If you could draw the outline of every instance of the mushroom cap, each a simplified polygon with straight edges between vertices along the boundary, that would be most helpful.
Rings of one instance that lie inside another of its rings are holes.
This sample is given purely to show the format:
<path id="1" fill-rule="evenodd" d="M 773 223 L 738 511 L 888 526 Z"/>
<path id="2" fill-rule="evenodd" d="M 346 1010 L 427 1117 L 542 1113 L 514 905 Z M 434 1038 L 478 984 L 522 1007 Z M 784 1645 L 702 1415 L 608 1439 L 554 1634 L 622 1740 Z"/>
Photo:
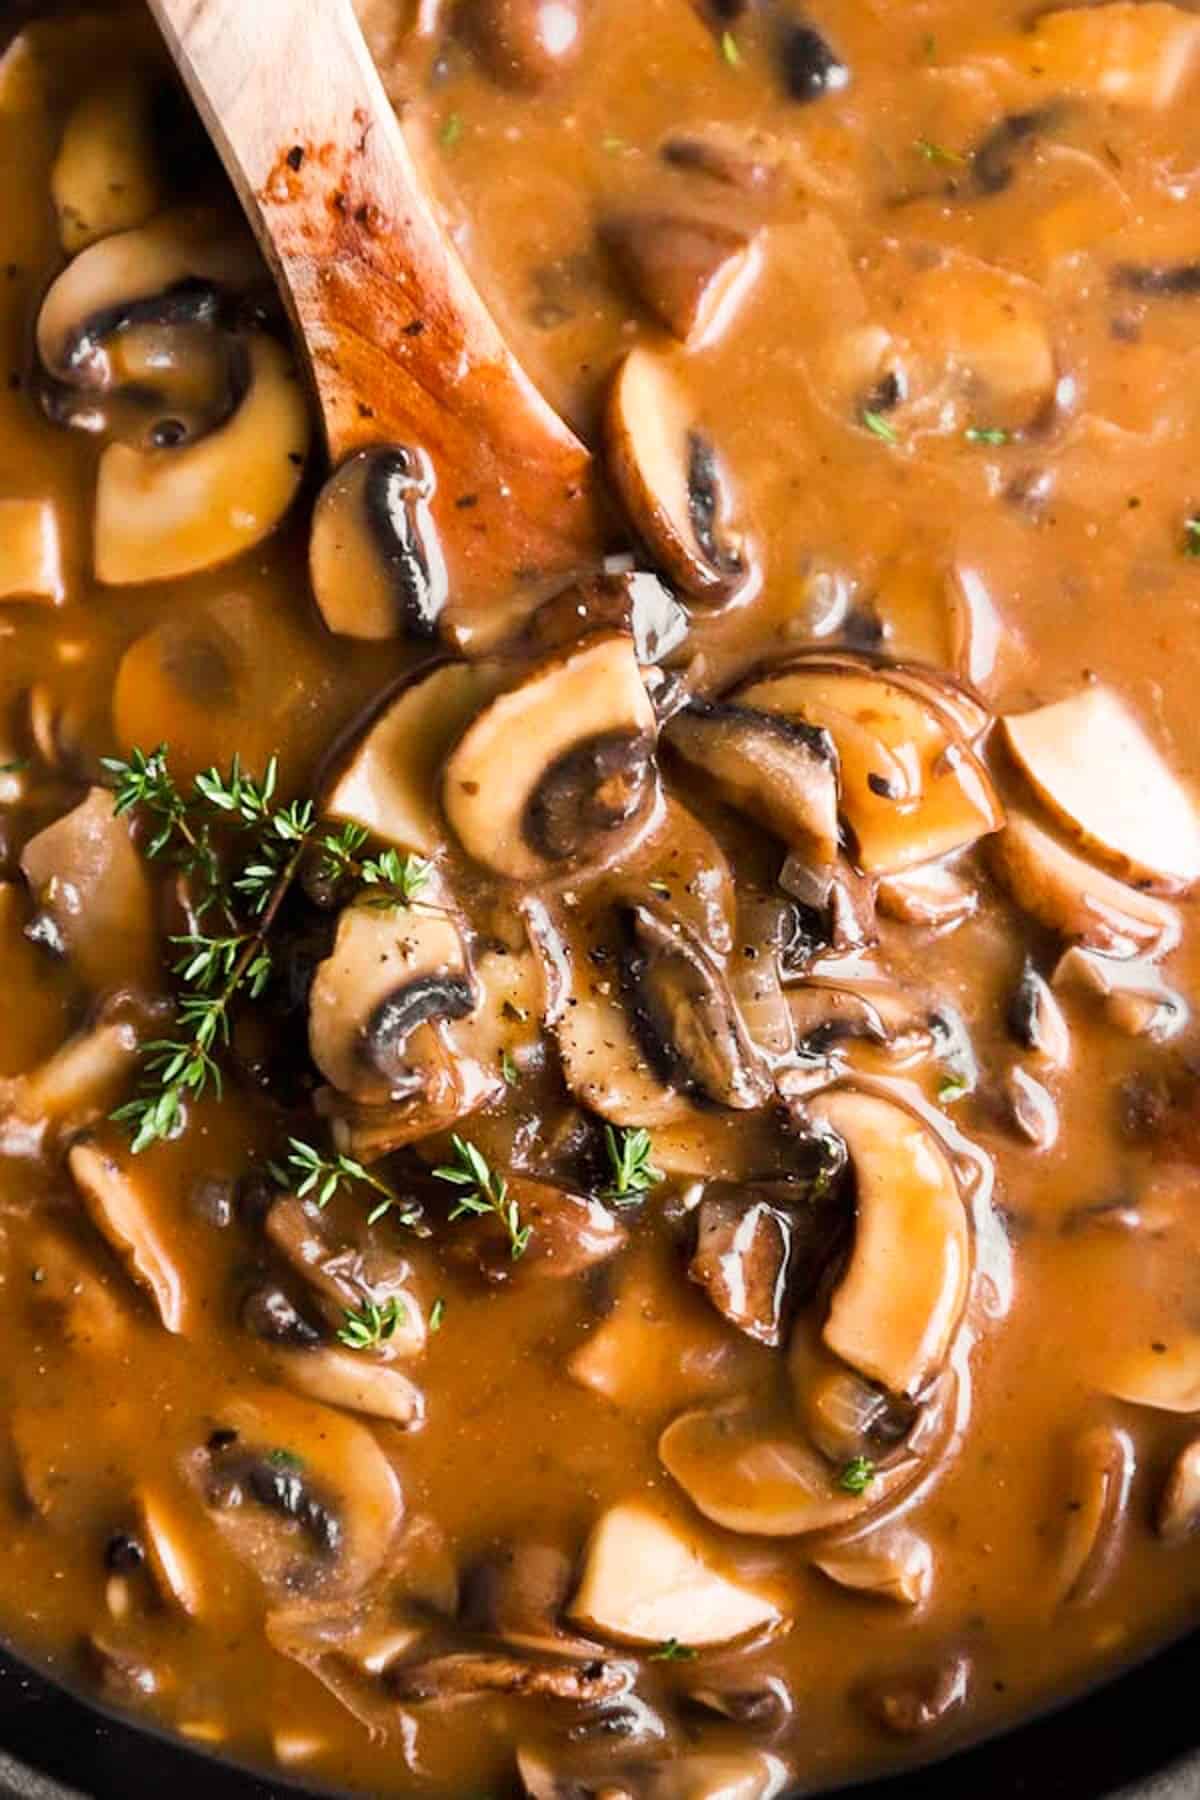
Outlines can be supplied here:
<path id="1" fill-rule="evenodd" d="M 363 640 L 383 640 L 402 635 L 431 638 L 447 597 L 446 567 L 429 505 L 436 481 L 425 453 L 392 446 L 360 451 L 343 463 L 325 483 L 314 510 L 310 540 L 310 572 L 316 601 L 329 630 Z"/>
<path id="2" fill-rule="evenodd" d="M 653 753 L 657 727 L 630 636 L 601 633 L 545 663 L 486 705 L 452 750 L 442 778 L 442 798 L 446 816 L 464 848 L 478 861 L 502 876 L 531 882 L 607 861 L 627 847 L 631 835 L 651 817 L 658 789 Z"/>

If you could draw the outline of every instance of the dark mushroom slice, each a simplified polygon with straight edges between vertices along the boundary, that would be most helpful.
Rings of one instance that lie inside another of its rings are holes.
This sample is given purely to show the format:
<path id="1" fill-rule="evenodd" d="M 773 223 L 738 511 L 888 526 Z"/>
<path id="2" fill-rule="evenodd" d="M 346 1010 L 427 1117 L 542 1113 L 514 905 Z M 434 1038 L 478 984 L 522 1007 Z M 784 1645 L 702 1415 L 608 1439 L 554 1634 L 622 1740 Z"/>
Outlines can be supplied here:
<path id="1" fill-rule="evenodd" d="M 266 1285 L 253 1288 L 243 1302 L 240 1315 L 243 1326 L 251 1335 L 283 1347 L 306 1349 L 315 1348 L 325 1341 L 325 1332 L 305 1318 L 280 1286 Z"/>
<path id="2" fill-rule="evenodd" d="M 464 1577 L 458 1622 L 465 1630 L 499 1638 L 521 1650 L 589 1661 L 603 1656 L 596 1642 L 564 1631 L 560 1620 L 572 1586 L 573 1560 L 551 1544 L 521 1543 L 504 1548 L 476 1565 Z"/>
<path id="3" fill-rule="evenodd" d="M 575 66 L 582 51 L 583 18 L 580 0 L 469 0 L 464 17 L 465 28 L 490 74 L 501 85 L 526 92 L 540 92 L 559 83 Z"/>
<path id="4" fill-rule="evenodd" d="M 808 855 L 790 852 L 779 874 L 779 886 L 799 902 L 797 926 L 785 957 L 785 966 L 790 973 L 801 972 L 825 950 L 838 954 L 865 949 L 877 941 L 876 898 L 877 883 L 857 869 L 847 856 L 841 854 L 828 869 L 815 865 Z"/>
<path id="5" fill-rule="evenodd" d="M 791 1221 L 786 1213 L 751 1195 L 707 1194 L 696 1211 L 696 1244 L 688 1269 L 689 1276 L 706 1291 L 715 1308 L 734 1326 L 759 1342 L 775 1348 L 782 1344 L 788 1311 L 789 1265 L 791 1257 Z"/>
<path id="6" fill-rule="evenodd" d="M 510 1237 L 496 1219 L 480 1220 L 473 1227 L 461 1228 L 455 1244 L 476 1257 L 486 1278 L 497 1283 L 535 1279 L 572 1279 L 603 1263 L 624 1248 L 629 1233 L 610 1208 L 592 1196 L 518 1174 L 508 1177 L 509 1195 L 516 1204 L 523 1227 L 529 1227 L 530 1239 L 518 1262 L 513 1261 Z"/>
<path id="7" fill-rule="evenodd" d="M 445 764 L 441 795 L 446 817 L 466 851 L 486 867 L 513 880 L 535 881 L 604 863 L 627 848 L 632 836 L 650 820 L 658 790 L 654 753 L 656 723 L 630 637 L 600 633 L 547 662 L 491 702 L 466 730 Z"/>
<path id="8" fill-rule="evenodd" d="M 390 1668 L 384 1677 L 389 1691 L 402 1704 L 467 1701 L 491 1694 L 567 1702 L 579 1706 L 593 1706 L 622 1696 L 632 1686 L 633 1672 L 629 1664 L 597 1658 L 589 1662 L 532 1655 L 520 1656 L 497 1651 L 455 1652 L 425 1662 Z"/>
<path id="9" fill-rule="evenodd" d="M 1060 1005 L 1052 989 L 1031 962 L 1027 961 L 1009 1003 L 1006 1020 L 1010 1034 L 1019 1045 L 1053 1068 L 1065 1068 L 1070 1060 L 1071 1045 L 1070 1030 Z"/>
<path id="10" fill-rule="evenodd" d="M 410 1041 L 432 1021 L 462 1019 L 474 1011 L 478 996 L 457 919 L 435 905 L 397 909 L 355 904 L 342 912 L 332 955 L 318 966 L 309 994 L 309 1045 L 314 1062 L 334 1088 L 356 1102 L 375 1105 L 424 1087 L 422 1058 L 410 1050 Z"/>
<path id="11" fill-rule="evenodd" d="M 608 220 L 601 228 L 601 237 L 635 295 L 664 328 L 688 348 L 695 348 L 724 329 L 755 279 L 759 261 L 755 237 L 740 229 L 703 217 L 656 211 L 621 214 Z"/>
<path id="12" fill-rule="evenodd" d="M 614 630 L 631 634 L 639 664 L 645 667 L 665 661 L 686 641 L 690 625 L 686 609 L 658 577 L 647 571 L 633 570 L 623 572 L 601 573 L 565 590 L 535 611 L 526 633 L 531 644 L 542 652 L 564 649 L 597 631 Z"/>
<path id="13" fill-rule="evenodd" d="M 656 1648 L 672 1641 L 689 1649 L 726 1643 L 775 1629 L 781 1622 L 780 1608 L 767 1594 L 719 1572 L 697 1549 L 693 1530 L 684 1530 L 639 1500 L 611 1506 L 596 1522 L 585 1549 L 580 1580 L 568 1610 L 571 1619 L 606 1640 Z"/>
<path id="14" fill-rule="evenodd" d="M 809 104 L 845 90 L 851 79 L 850 70 L 826 39 L 811 21 L 785 7 L 775 25 L 775 54 L 783 86 L 789 98 L 802 104 Z"/>
<path id="15" fill-rule="evenodd" d="M 664 739 L 686 763 L 712 779 L 722 797 L 775 832 L 791 849 L 821 869 L 833 865 L 839 850 L 839 784 L 837 751 L 826 729 L 733 703 L 694 702 L 673 717 L 664 730 Z"/>
<path id="16" fill-rule="evenodd" d="M 977 145 L 968 160 L 973 181 L 983 193 L 993 195 L 1003 192 L 1011 185 L 1015 175 L 1018 155 L 1034 151 L 1039 137 L 1061 118 L 1061 108 L 1053 106 L 1012 113 L 1000 120 Z"/>
<path id="17" fill-rule="evenodd" d="M 647 906 L 632 906 L 627 914 L 631 935 L 631 952 L 624 970 L 632 1014 L 649 1058 L 659 1066 L 665 1080 L 719 1104 L 742 1111 L 764 1105 L 774 1089 L 767 1065 L 748 1034 L 724 978 L 708 953 L 678 921 L 669 922 Z"/>
<path id="18" fill-rule="evenodd" d="M 127 986 L 145 989 L 157 986 L 160 976 L 152 899 L 144 862 L 133 842 L 129 819 L 115 815 L 112 794 L 104 788 L 92 788 L 86 798 L 27 842 L 21 854 L 21 867 L 41 915 L 54 925 L 54 941 L 71 963 L 81 982 L 96 996 Z"/>
<path id="19" fill-rule="evenodd" d="M 606 412 L 606 446 L 613 477 L 636 530 L 667 577 L 699 602 L 721 603 L 730 599 L 751 579 L 751 566 L 739 532 L 733 527 L 728 483 L 715 449 L 695 418 L 686 394 L 666 361 L 645 348 L 629 351 L 614 380 Z"/>
<path id="20" fill-rule="evenodd" d="M 425 1322 L 413 1288 L 410 1263 L 380 1243 L 364 1228 L 358 1242 L 347 1241 L 335 1232 L 326 1213 L 309 1201 L 288 1193 L 274 1200 L 263 1223 L 266 1237 L 308 1287 L 327 1323 L 340 1327 L 348 1310 L 360 1310 L 366 1303 L 381 1306 L 394 1302 L 400 1317 L 385 1347 L 389 1358 L 417 1353 L 425 1343 Z"/>
<path id="21" fill-rule="evenodd" d="M 731 1670 L 725 1678 L 722 1670 L 709 1667 L 685 1691 L 687 1703 L 701 1713 L 732 1722 L 748 1735 L 771 1738 L 783 1731 L 794 1715 L 795 1705 L 791 1690 L 781 1676 L 773 1675 L 753 1676 Z"/>
<path id="22" fill-rule="evenodd" d="M 968 1656 L 957 1654 L 932 1667 L 907 1674 L 884 1677 L 868 1684 L 861 1691 L 861 1703 L 868 1716 L 878 1725 L 893 1735 L 910 1738 L 923 1736 L 941 1726 L 946 1719 L 965 1704 L 969 1696 L 973 1670 Z"/>
<path id="23" fill-rule="evenodd" d="M 400 636 L 419 640 L 433 638 L 448 594 L 446 568 L 430 506 L 436 484 L 431 464 L 423 451 L 391 446 L 360 451 L 342 464 L 324 485 L 314 512 L 310 542 L 310 571 L 315 598 L 329 630 L 358 639 L 381 640 Z"/>
<path id="24" fill-rule="evenodd" d="M 1200 295 L 1200 261 L 1169 264 L 1120 264 L 1113 270 L 1114 285 L 1131 292 L 1146 296 L 1191 298 Z"/>

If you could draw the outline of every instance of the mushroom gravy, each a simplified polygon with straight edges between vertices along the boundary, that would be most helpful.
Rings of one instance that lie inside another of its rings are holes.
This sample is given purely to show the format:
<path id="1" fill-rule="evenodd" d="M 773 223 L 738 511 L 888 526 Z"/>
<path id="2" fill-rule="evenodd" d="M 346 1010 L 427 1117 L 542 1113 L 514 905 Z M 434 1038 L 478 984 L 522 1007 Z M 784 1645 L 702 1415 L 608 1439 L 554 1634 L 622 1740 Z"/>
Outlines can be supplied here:
<path id="1" fill-rule="evenodd" d="M 359 0 L 364 28 L 453 238 L 519 359 L 594 453 L 611 495 L 611 560 L 549 596 L 536 568 L 465 624 L 430 503 L 478 504 L 468 479 L 414 444 L 367 449 L 326 482 L 285 325 L 258 258 L 140 10 L 35 20 L 0 60 L 0 333 L 0 919 L 7 998 L 0 1021 L 0 1628 L 59 1677 L 207 1746 L 352 1792 L 762 1800 L 936 1754 L 1081 1686 L 1195 1622 L 1200 1589 L 1197 930 L 1200 468 L 1200 13 L 1158 1 L 1033 10 L 1013 2 L 625 0 Z"/>

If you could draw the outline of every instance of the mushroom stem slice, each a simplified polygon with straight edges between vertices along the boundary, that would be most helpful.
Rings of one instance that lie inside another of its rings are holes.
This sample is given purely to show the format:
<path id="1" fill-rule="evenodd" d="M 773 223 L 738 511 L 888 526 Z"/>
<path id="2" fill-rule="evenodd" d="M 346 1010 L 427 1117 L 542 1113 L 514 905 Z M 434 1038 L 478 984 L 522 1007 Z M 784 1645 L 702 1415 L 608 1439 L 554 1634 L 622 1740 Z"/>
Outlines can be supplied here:
<path id="1" fill-rule="evenodd" d="M 759 260 L 755 239 L 742 230 L 702 217 L 688 217 L 677 213 L 649 212 L 625 214 L 611 219 L 602 228 L 602 237 L 637 297 L 668 331 L 690 349 L 722 331 L 754 280 Z"/>
<path id="2" fill-rule="evenodd" d="M 1167 767 L 1154 745 L 1121 700 L 1110 689 L 1092 685 L 1057 703 L 1004 719 L 1003 728 L 1009 749 L 1041 799 L 1086 847 L 1103 857 L 1127 878 L 1178 892 L 1200 879 L 1200 815 L 1193 797 Z"/>
<path id="3" fill-rule="evenodd" d="M 442 785 L 443 808 L 463 847 L 488 869 L 516 880 L 534 881 L 601 863 L 619 853 L 652 814 L 657 788 L 654 754 L 656 722 L 631 639 L 623 634 L 601 634 L 550 660 L 490 703 L 468 727 L 446 763 Z"/>
<path id="4" fill-rule="evenodd" d="M 68 1156 L 68 1168 L 81 1199 L 94 1224 L 125 1263 L 133 1280 L 151 1295 L 165 1329 L 175 1334 L 185 1331 L 187 1319 L 187 1293 L 180 1267 L 163 1234 L 144 1167 L 139 1176 L 122 1160 L 89 1142 L 74 1144 Z"/>
<path id="5" fill-rule="evenodd" d="M 1158 956 L 1167 953 L 1179 940 L 1180 923 L 1177 911 L 1163 901 L 1115 879 L 1066 848 L 1024 812 L 1011 811 L 1003 831 L 992 841 L 991 852 L 998 874 L 1017 904 L 1042 924 L 1086 948 L 1113 957 Z"/>
<path id="6" fill-rule="evenodd" d="M 838 756 L 830 734 L 821 728 L 736 705 L 709 705 L 696 702 L 676 715 L 664 731 L 665 742 L 690 766 L 713 781 L 721 797 L 773 830 L 793 850 L 827 868 L 838 856 Z"/>
<path id="7" fill-rule="evenodd" d="M 581 1580 L 567 1611 L 573 1621 L 603 1638 L 625 1643 L 658 1646 L 672 1641 L 690 1648 L 726 1643 L 775 1628 L 782 1622 L 778 1607 L 767 1596 L 719 1572 L 695 1546 L 695 1533 L 687 1533 L 638 1501 L 612 1506 L 596 1524 L 585 1550 Z"/>
<path id="8" fill-rule="evenodd" d="M 897 1103 L 860 1090 L 841 1088 L 816 1097 L 809 1108 L 813 1121 L 841 1136 L 847 1147 L 857 1187 L 857 1217 L 854 1246 L 847 1270 L 834 1295 L 823 1334 L 827 1345 L 850 1365 L 896 1394 L 915 1395 L 945 1359 L 967 1303 L 970 1251 L 966 1214 L 951 1165 L 930 1129 Z"/>
<path id="9" fill-rule="evenodd" d="M 349 1411 L 380 1419 L 405 1429 L 416 1429 L 424 1422 L 425 1406 L 423 1391 L 398 1368 L 355 1351 L 325 1346 L 315 1348 L 275 1349 L 270 1357 L 285 1384 L 308 1398 Z"/>
<path id="10" fill-rule="evenodd" d="M 922 1466 L 919 1458 L 904 1451 L 882 1464 L 862 1491 L 853 1492 L 839 1485 L 838 1471 L 795 1434 L 779 1431 L 741 1402 L 712 1409 L 688 1412 L 671 1422 L 659 1440 L 659 1459 L 705 1518 L 734 1532 L 773 1537 L 803 1535 L 851 1523 L 914 1481 Z"/>
<path id="11" fill-rule="evenodd" d="M 263 333 L 253 333 L 247 341 L 249 383 L 240 404 L 226 423 L 184 447 L 137 450 L 120 443 L 110 444 L 101 457 L 97 487 L 95 523 L 95 565 L 98 581 L 115 586 L 173 580 L 225 563 L 259 543 L 277 527 L 297 495 L 310 445 L 311 425 L 304 391 L 288 353 Z"/>
<path id="12" fill-rule="evenodd" d="M 613 478 L 638 533 L 667 577 L 697 600 L 720 603 L 731 598 L 748 582 L 752 570 L 746 552 L 729 521 L 726 482 L 713 447 L 695 421 L 687 398 L 664 359 L 641 347 L 628 353 L 613 384 L 606 415 L 606 444 Z"/>

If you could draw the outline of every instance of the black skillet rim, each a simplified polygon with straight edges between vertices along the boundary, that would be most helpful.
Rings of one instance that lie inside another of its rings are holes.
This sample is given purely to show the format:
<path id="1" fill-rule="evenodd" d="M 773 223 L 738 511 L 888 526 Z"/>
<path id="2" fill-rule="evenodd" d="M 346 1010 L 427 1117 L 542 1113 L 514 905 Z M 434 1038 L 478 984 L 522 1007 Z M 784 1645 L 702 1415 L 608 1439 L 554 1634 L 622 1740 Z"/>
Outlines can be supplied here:
<path id="1" fill-rule="evenodd" d="M 905 1772 L 839 1791 L 849 1800 L 961 1800 L 965 1792 L 974 1800 L 1200 1800 L 1200 1725 L 1194 1713 L 1200 1672 L 1200 1631 L 1193 1631 L 1113 1678 L 1006 1731 Z M 193 1747 L 160 1729 L 108 1711 L 91 1698 L 0 1648 L 0 1800 L 133 1800 L 166 1794 L 177 1800 L 331 1800 L 297 1781 L 254 1771 Z M 795 1790 L 792 1800 L 818 1790 Z"/>

